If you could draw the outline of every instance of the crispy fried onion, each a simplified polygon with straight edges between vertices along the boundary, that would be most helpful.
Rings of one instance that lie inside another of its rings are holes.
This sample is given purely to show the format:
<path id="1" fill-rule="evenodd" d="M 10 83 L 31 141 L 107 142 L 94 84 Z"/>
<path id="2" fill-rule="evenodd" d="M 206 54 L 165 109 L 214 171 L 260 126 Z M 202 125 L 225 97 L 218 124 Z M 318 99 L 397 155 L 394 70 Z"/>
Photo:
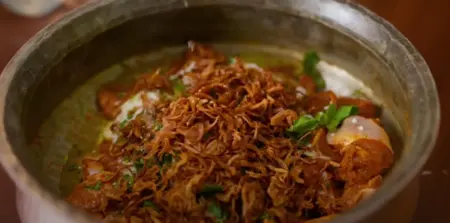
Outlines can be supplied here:
<path id="1" fill-rule="evenodd" d="M 300 146 L 286 135 L 286 131 L 303 112 L 315 113 L 330 103 L 336 103 L 336 95 L 332 92 L 315 93 L 315 87 L 308 88 L 308 96 L 302 99 L 298 98 L 280 83 L 273 80 L 271 71 L 246 66 L 239 58 L 229 65 L 224 56 L 209 47 L 190 42 L 182 62 L 177 62 L 165 76 L 158 71 L 142 77 L 130 91 L 135 93 L 142 90 L 170 89 L 171 79 L 189 77 L 187 93 L 182 96 L 168 100 L 144 101 L 144 112 L 123 127 L 113 125 L 111 129 L 121 136 L 114 142 L 105 140 L 96 154 L 83 159 L 83 180 L 74 189 L 67 199 L 72 204 L 98 216 L 109 222 L 300 222 L 325 216 L 333 216 L 353 206 L 380 185 L 382 170 L 390 166 L 392 162 L 392 154 L 383 144 L 366 140 L 356 142 L 343 149 L 327 144 L 325 129 L 319 129 L 309 133 L 312 139 L 310 146 Z M 114 102 L 114 98 L 99 98 L 100 106 L 104 105 L 103 112 L 110 119 L 118 113 L 118 106 L 123 100 Z M 114 95 L 100 90 L 99 97 Z"/>

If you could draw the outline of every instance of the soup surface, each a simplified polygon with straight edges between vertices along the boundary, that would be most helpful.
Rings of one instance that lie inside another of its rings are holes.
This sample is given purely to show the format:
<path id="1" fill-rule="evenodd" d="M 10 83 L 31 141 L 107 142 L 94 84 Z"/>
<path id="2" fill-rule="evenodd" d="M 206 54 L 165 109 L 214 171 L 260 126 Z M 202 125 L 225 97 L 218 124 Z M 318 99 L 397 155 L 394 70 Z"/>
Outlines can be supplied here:
<path id="1" fill-rule="evenodd" d="M 64 167 L 61 187 L 63 194 L 67 194 L 67 201 L 109 222 L 311 222 L 330 218 L 352 207 L 372 194 L 382 183 L 382 175 L 393 163 L 394 155 L 389 138 L 379 121 L 379 107 L 372 102 L 357 95 L 350 96 L 347 89 L 341 90 L 338 82 L 332 89 L 320 69 L 320 57 L 314 52 L 307 52 L 298 64 L 274 64 L 264 65 L 246 62 L 245 58 L 225 56 L 211 47 L 190 41 L 180 60 L 159 64 L 159 68 L 143 72 L 138 76 L 128 76 L 101 86 L 96 93 L 96 102 L 89 105 L 91 109 L 97 108 L 100 113 L 85 118 L 91 119 L 91 133 L 100 133 L 83 152 L 77 152 L 80 158 L 70 160 Z"/>

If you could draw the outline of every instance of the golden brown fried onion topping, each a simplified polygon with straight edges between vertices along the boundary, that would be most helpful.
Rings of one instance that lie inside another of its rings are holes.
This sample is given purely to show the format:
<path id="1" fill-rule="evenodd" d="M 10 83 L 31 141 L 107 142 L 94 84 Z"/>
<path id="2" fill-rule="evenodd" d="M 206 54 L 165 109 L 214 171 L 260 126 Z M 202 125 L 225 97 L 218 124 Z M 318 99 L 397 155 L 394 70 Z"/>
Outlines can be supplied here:
<path id="1" fill-rule="evenodd" d="M 300 78 L 298 84 L 308 91 L 305 97 L 296 97 L 295 87 L 287 87 L 285 83 L 274 81 L 272 71 L 249 67 L 238 58 L 229 65 L 224 56 L 209 47 L 190 42 L 182 62 L 175 65 L 165 74 L 155 73 L 140 77 L 124 98 L 119 98 L 109 88 L 100 89 L 98 96 L 99 105 L 106 117 L 113 119 L 120 111 L 120 104 L 139 91 L 159 89 L 169 94 L 173 92 L 171 77 L 182 79 L 186 82 L 186 91 L 179 98 L 154 101 L 143 95 L 144 112 L 124 126 L 112 125 L 112 131 L 120 134 L 118 141 L 104 140 L 99 146 L 97 155 L 86 156 L 83 161 L 84 175 L 82 182 L 74 188 L 67 200 L 74 205 L 84 209 L 108 222 L 278 222 L 287 223 L 302 222 L 320 217 L 329 218 L 353 206 L 367 195 L 380 186 L 382 171 L 392 164 L 392 151 L 382 142 L 369 139 L 360 139 L 345 145 L 330 145 L 327 141 L 327 130 L 321 127 L 306 134 L 311 140 L 309 145 L 300 145 L 286 134 L 286 130 L 304 113 L 317 113 L 330 103 L 363 105 L 365 116 L 373 116 L 372 103 L 361 100 L 341 99 L 330 91 L 318 92 L 311 79 Z M 176 72 L 193 64 L 195 68 L 181 75 Z"/>

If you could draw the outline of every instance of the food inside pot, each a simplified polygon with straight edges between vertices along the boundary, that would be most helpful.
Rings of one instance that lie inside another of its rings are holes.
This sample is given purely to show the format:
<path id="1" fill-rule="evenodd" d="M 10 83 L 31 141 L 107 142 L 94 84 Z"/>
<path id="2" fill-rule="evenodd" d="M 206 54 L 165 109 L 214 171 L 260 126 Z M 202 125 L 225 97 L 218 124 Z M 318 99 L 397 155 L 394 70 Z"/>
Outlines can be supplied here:
<path id="1" fill-rule="evenodd" d="M 174 62 L 168 71 L 157 69 L 153 72 L 143 74 L 130 84 L 110 83 L 97 90 L 97 100 L 98 108 L 109 122 L 101 134 L 96 151 L 83 157 L 79 164 L 82 170 L 82 181 L 76 185 L 68 196 L 67 201 L 109 222 L 312 222 L 330 218 L 351 208 L 363 199 L 369 197 L 382 183 L 384 173 L 393 163 L 394 155 L 389 138 L 379 121 L 379 109 L 371 100 L 340 95 L 330 90 L 317 67 L 320 59 L 316 52 L 305 53 L 300 72 L 293 66 L 273 66 L 264 68 L 236 57 L 228 58 L 211 47 L 190 41 L 182 60 Z"/>

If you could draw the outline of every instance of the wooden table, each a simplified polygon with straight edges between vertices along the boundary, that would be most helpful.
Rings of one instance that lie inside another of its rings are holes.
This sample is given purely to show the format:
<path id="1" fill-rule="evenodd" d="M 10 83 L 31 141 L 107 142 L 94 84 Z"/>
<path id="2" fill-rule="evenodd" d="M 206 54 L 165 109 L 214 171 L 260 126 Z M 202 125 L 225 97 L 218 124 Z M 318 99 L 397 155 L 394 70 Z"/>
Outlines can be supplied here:
<path id="1" fill-rule="evenodd" d="M 446 115 L 450 113 L 450 107 L 444 102 L 450 99 L 450 60 L 448 55 L 450 51 L 450 1 L 446 0 L 358 0 L 363 4 L 391 22 L 410 39 L 426 59 L 434 75 L 440 94 L 442 113 L 442 121 L 440 134 L 435 151 L 426 166 L 424 174 L 420 178 L 420 195 L 419 204 L 413 222 L 450 222 L 450 176 L 450 148 L 445 145 L 450 142 L 450 131 L 446 129 L 446 125 L 450 125 L 450 116 Z M 0 67 L 3 67 L 24 42 L 47 23 L 57 19 L 73 5 L 60 10 L 52 15 L 41 19 L 27 19 L 14 15 L 0 7 Z M 0 218 L 2 222 L 14 223 L 19 222 L 15 209 L 15 190 L 13 184 L 0 168 Z"/>

